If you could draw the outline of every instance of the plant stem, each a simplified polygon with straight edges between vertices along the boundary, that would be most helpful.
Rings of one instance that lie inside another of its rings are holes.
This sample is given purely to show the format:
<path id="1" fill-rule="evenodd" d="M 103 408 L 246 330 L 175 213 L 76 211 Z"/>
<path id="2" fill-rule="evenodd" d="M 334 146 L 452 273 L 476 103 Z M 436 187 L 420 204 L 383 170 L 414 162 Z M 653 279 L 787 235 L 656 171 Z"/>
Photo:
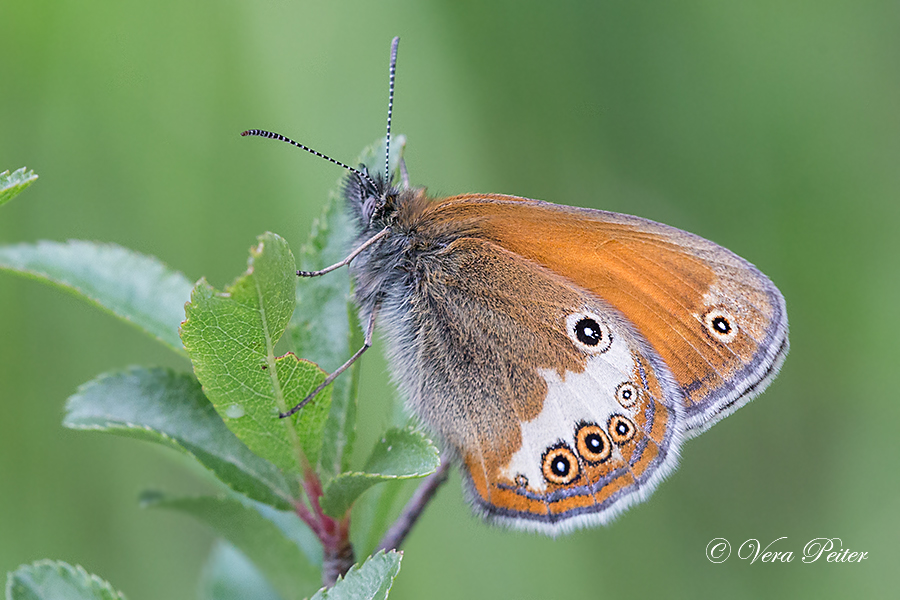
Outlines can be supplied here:
<path id="1" fill-rule="evenodd" d="M 303 481 L 303 487 L 311 506 L 312 512 L 300 501 L 295 506 L 296 512 L 317 536 L 322 544 L 323 551 L 322 582 L 325 587 L 332 587 L 339 577 L 344 576 L 355 562 L 354 550 L 349 538 L 350 514 L 349 510 L 340 520 L 325 515 L 320 506 L 319 502 L 323 493 L 321 483 L 316 473 L 310 469 L 306 471 Z M 387 550 L 399 548 L 428 504 L 433 498 L 438 489 L 448 479 L 450 463 L 449 459 L 442 457 L 441 463 L 436 471 L 427 477 L 417 489 L 397 519 L 379 543 L 378 550 Z"/>
<path id="2" fill-rule="evenodd" d="M 323 493 L 321 482 L 316 472 L 307 466 L 302 481 L 302 486 L 311 508 L 307 508 L 302 500 L 295 503 L 295 510 L 299 517 L 306 523 L 319 539 L 323 550 L 322 582 L 325 587 L 332 587 L 338 578 L 346 574 L 355 562 L 354 552 L 349 537 L 349 511 L 342 519 L 335 519 L 324 514 L 319 503 Z"/>
<path id="3" fill-rule="evenodd" d="M 295 511 L 300 518 L 320 540 L 323 538 L 323 533 L 319 521 L 310 511 L 303 502 L 303 499 L 299 499 L 295 502 L 294 507 Z"/>
<path id="4" fill-rule="evenodd" d="M 442 455 L 441 463 L 437 470 L 426 478 L 418 488 L 397 519 L 384 536 L 376 550 L 391 550 L 398 549 L 403 542 L 422 513 L 424 509 L 434 496 L 440 486 L 447 480 L 449 474 L 450 460 Z"/>
<path id="5" fill-rule="evenodd" d="M 336 527 L 332 535 L 327 542 L 323 539 L 323 553 L 322 582 L 324 586 L 329 587 L 333 586 L 339 577 L 344 576 L 354 564 L 355 560 L 354 552 L 349 537 L 349 510 L 347 515 L 338 522 L 331 520 Z"/>

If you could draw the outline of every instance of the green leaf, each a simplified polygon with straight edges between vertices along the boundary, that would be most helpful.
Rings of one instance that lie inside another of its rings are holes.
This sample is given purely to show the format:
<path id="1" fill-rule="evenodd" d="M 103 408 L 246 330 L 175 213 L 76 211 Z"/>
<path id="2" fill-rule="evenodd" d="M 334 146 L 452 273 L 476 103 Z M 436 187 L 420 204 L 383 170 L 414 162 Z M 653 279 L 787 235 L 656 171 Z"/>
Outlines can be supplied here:
<path id="1" fill-rule="evenodd" d="M 35 181 L 39 177 L 30 170 L 26 172 L 26 167 L 23 167 L 10 174 L 8 170 L 0 173 L 0 206 L 11 200 Z"/>
<path id="2" fill-rule="evenodd" d="M 200 600 L 281 600 L 281 598 L 265 577 L 247 557 L 230 543 L 220 539 L 215 543 L 201 575 L 200 588 Z"/>
<path id="3" fill-rule="evenodd" d="M 361 566 L 355 564 L 343 578 L 338 580 L 332 588 L 319 590 L 310 600 L 383 600 L 387 598 L 395 577 L 399 571 L 402 557 L 402 553 L 394 551 L 384 552 L 382 551 L 368 558 Z"/>
<path id="4" fill-rule="evenodd" d="M 323 277 L 298 278 L 297 306 L 288 329 L 294 353 L 315 362 L 331 373 L 344 363 L 362 343 L 362 337 L 350 298 L 350 283 L 347 271 L 343 270 Z M 344 460 L 349 458 L 352 446 L 356 413 L 356 399 L 359 375 L 357 362 L 332 383 L 331 407 L 329 417 L 325 425 L 324 441 L 320 458 L 320 472 L 328 478 L 347 468 Z M 301 252 L 301 269 L 316 270 L 342 260 L 353 235 L 350 219 L 332 200 L 325 208 L 321 217 L 314 222 L 310 239 Z"/>
<path id="5" fill-rule="evenodd" d="M 320 501 L 320 505 L 324 512 L 333 517 L 341 517 L 361 494 L 370 487 L 380 482 L 423 477 L 435 471 L 440 463 L 439 452 L 429 439 L 421 433 L 410 429 L 390 429 L 375 447 L 365 467 L 365 472 L 345 472 L 336 477 L 328 484 Z"/>
<path id="6" fill-rule="evenodd" d="M 297 307 L 288 330 L 294 352 L 315 362 L 327 371 L 333 372 L 363 345 L 363 339 L 351 294 L 349 273 L 345 268 L 322 277 L 300 278 L 297 289 Z M 348 469 L 355 432 L 359 362 L 332 383 L 332 404 L 325 430 L 319 471 L 327 479 Z M 356 226 L 345 208 L 341 190 L 345 179 L 341 179 L 332 191 L 322 214 L 313 224 L 311 235 L 301 251 L 300 262 L 302 270 L 318 270 L 343 260 L 351 250 L 357 234 Z M 356 164 L 366 164 L 370 172 L 380 172 L 384 167 L 384 139 L 363 150 Z M 407 140 L 403 135 L 395 137 L 391 153 L 391 170 L 396 173 Z"/>
<path id="7" fill-rule="evenodd" d="M 367 555 L 374 551 L 392 521 L 397 515 L 400 509 L 397 505 L 397 499 L 404 489 L 417 482 L 409 480 L 394 480 L 372 487 L 359 497 L 352 507 L 351 530 L 351 538 L 359 555 Z M 401 404 L 397 402 L 393 414 L 389 417 L 392 424 L 396 427 L 411 427 L 415 419 L 405 412 Z"/>
<path id="8" fill-rule="evenodd" d="M 247 508 L 254 510 L 277 527 L 285 538 L 291 541 L 302 550 L 309 563 L 317 567 L 321 567 L 322 561 L 322 548 L 321 541 L 312 531 L 298 516 L 295 512 L 282 511 L 265 504 L 254 501 L 239 495 L 230 495 Z"/>
<path id="9" fill-rule="evenodd" d="M 64 426 L 74 429 L 90 429 L 162 443 L 193 456 L 225 484 L 249 497 L 285 510 L 290 510 L 301 487 L 297 478 L 288 478 L 271 463 L 251 452 L 226 426 L 202 392 L 200 384 L 192 374 L 177 374 L 169 369 L 133 367 L 127 370 L 102 375 L 84 385 L 67 402 Z"/>
<path id="10" fill-rule="evenodd" d="M 96 576 L 87 572 L 80 566 L 73 566 L 61 561 L 42 560 L 29 565 L 24 565 L 7 575 L 6 596 L 7 600 L 125 600 L 125 596 L 116 590 L 107 582 Z"/>
<path id="11" fill-rule="evenodd" d="M 294 310 L 296 278 L 294 259 L 285 241 L 275 234 L 265 233 L 251 251 L 248 270 L 223 292 L 217 291 L 203 279 L 198 283 L 186 308 L 187 318 L 182 325 L 182 338 L 205 393 L 229 429 L 254 452 L 286 471 L 296 473 L 315 466 L 322 443 L 323 428 L 330 406 L 330 387 L 320 392 L 312 402 L 290 418 L 280 419 L 278 415 L 301 401 L 325 379 L 325 373 L 311 362 L 299 359 L 292 353 L 275 358 L 275 345 L 283 334 Z"/>
<path id="12" fill-rule="evenodd" d="M 390 525 L 391 517 L 395 517 L 394 507 L 400 494 L 406 485 L 412 485 L 411 480 L 393 480 L 369 488 L 352 505 L 351 528 L 350 535 L 354 549 L 359 555 L 367 555 L 373 552 Z"/>
<path id="13" fill-rule="evenodd" d="M 133 324 L 183 355 L 184 350 L 178 336 L 178 327 L 184 316 L 184 304 L 189 298 L 192 285 L 183 274 L 170 269 L 156 258 L 139 254 L 116 245 L 77 241 L 65 243 L 42 241 L 35 244 L 22 244 L 0 247 L 0 268 L 54 284 Z"/>
<path id="14" fill-rule="evenodd" d="M 170 498 L 158 493 L 145 493 L 141 500 L 144 506 L 170 509 L 190 515 L 207 524 L 218 534 L 236 546 L 263 574 L 285 600 L 298 600 L 309 595 L 320 586 L 321 576 L 319 568 L 313 565 L 295 541 L 286 536 L 282 529 L 250 505 L 243 503 L 235 497 L 190 497 Z"/>

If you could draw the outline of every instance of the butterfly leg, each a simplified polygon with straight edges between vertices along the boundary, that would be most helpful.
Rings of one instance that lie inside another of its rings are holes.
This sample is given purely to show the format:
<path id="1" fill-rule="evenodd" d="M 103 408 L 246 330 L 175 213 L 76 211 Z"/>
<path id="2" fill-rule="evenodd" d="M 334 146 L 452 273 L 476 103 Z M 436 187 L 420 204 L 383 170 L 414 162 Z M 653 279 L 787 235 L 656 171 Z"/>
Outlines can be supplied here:
<path id="1" fill-rule="evenodd" d="M 389 229 L 385 228 L 378 233 L 367 240 L 348 255 L 344 260 L 320 270 L 316 271 L 304 271 L 298 270 L 297 275 L 301 277 L 311 277 L 320 276 L 344 266 L 348 264 L 359 254 L 367 248 L 388 234 Z"/>
<path id="2" fill-rule="evenodd" d="M 320 392 L 327 386 L 333 382 L 337 377 L 354 363 L 367 349 L 371 347 L 376 316 L 378 309 L 378 304 L 372 310 L 367 326 L 363 346 L 342 365 L 328 376 L 318 387 L 299 403 L 288 411 L 279 414 L 279 418 L 285 418 L 294 414 L 307 404 Z"/>

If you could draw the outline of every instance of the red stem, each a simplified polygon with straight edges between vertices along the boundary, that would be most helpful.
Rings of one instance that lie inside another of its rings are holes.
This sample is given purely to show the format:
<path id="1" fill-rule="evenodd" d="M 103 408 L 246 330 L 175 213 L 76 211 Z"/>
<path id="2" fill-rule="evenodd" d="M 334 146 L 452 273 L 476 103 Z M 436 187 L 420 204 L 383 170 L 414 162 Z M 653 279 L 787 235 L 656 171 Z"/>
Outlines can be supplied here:
<path id="1" fill-rule="evenodd" d="M 311 469 L 304 469 L 302 486 L 312 511 L 301 499 L 295 503 L 295 511 L 304 523 L 306 523 L 318 538 L 323 548 L 323 563 L 322 580 L 324 585 L 330 587 L 336 582 L 337 578 L 344 576 L 354 562 L 354 553 L 349 538 L 349 510 L 341 519 L 335 519 L 325 514 L 319 502 L 323 494 L 321 482 L 317 474 Z"/>

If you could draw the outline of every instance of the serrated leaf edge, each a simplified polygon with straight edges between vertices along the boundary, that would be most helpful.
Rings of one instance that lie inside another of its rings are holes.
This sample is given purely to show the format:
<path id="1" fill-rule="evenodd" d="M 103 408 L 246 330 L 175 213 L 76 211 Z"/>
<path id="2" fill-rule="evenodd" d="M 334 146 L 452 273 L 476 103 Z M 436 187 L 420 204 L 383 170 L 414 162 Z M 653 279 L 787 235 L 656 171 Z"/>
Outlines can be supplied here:
<path id="1" fill-rule="evenodd" d="M 21 565 L 7 574 L 7 582 L 5 590 L 7 600 L 12 600 L 12 586 L 15 573 L 25 568 L 38 568 L 46 566 L 52 567 L 60 573 L 66 572 L 75 574 L 79 576 L 87 582 L 95 583 L 107 591 L 120 600 L 126 600 L 126 596 L 114 588 L 109 582 L 95 574 L 89 572 L 78 564 L 72 565 L 64 561 L 48 559 L 42 559 L 32 563 Z"/>
<path id="2" fill-rule="evenodd" d="M 390 577 L 387 588 L 385 591 L 385 597 L 388 596 L 401 566 L 402 560 L 404 555 L 402 550 L 389 550 L 391 551 L 380 550 L 374 554 L 370 555 L 361 563 L 354 563 L 345 575 L 338 577 L 334 585 L 330 588 L 320 588 L 314 596 L 323 593 L 327 594 L 339 584 L 344 581 L 347 577 L 363 568 L 370 560 L 381 555 L 396 554 L 398 558 L 395 571 Z"/>
<path id="3" fill-rule="evenodd" d="M 286 241 L 275 232 L 267 231 L 257 237 L 257 243 L 250 247 L 246 269 L 220 291 L 203 277 L 195 285 L 191 292 L 191 297 L 185 307 L 186 318 L 182 326 L 190 320 L 196 293 L 202 289 L 215 296 L 227 298 L 231 298 L 231 290 L 246 278 L 250 278 L 257 297 L 257 306 L 254 310 L 259 313 L 266 346 L 265 358 L 268 374 L 273 387 L 273 394 L 276 407 L 282 414 L 292 407 L 287 406 L 277 371 L 277 362 L 290 354 L 299 362 L 304 361 L 315 366 L 320 372 L 325 373 L 316 363 L 298 357 L 290 351 L 279 357 L 275 357 L 275 345 L 286 332 L 287 323 L 278 338 L 273 341 L 266 314 L 261 290 L 255 276 L 255 260 L 263 254 L 269 235 L 273 241 L 282 241 L 288 249 L 288 253 L 294 258 Z M 287 433 L 287 437 L 295 456 L 296 462 L 300 472 L 310 471 L 314 469 L 307 459 L 294 424 L 294 418 L 280 419 Z M 296 290 L 292 299 L 296 303 Z"/>
<path id="4" fill-rule="evenodd" d="M 9 170 L 3 171 L 0 175 L 0 206 L 14 199 L 38 179 L 38 175 L 35 174 L 33 170 L 26 171 L 27 167 L 22 167 L 15 170 L 11 175 Z M 9 194 L 8 198 L 3 198 L 4 194 Z M 18 175 L 19 179 L 15 180 Z"/>
<path id="5" fill-rule="evenodd" d="M 106 421 L 106 425 L 84 425 L 71 423 L 64 419 L 63 426 L 69 429 L 79 431 L 94 431 L 105 432 L 115 430 L 141 430 L 150 432 L 158 436 L 165 446 L 181 452 L 193 458 L 199 466 L 213 475 L 215 479 L 237 494 L 247 496 L 243 492 L 234 487 L 231 483 L 220 479 L 214 470 L 203 463 L 194 452 L 176 438 L 166 433 L 145 425 L 124 421 Z M 78 387 L 75 395 L 104 380 L 113 378 L 117 374 L 128 373 L 132 369 L 124 369 L 119 371 L 107 372 L 88 382 Z M 265 485 L 265 481 L 253 470 L 245 467 L 244 463 L 238 463 L 215 454 L 215 456 L 223 461 L 255 476 L 259 482 Z M 285 495 L 279 490 L 266 485 L 273 495 L 285 501 L 288 506 L 293 506 L 297 499 Z M 137 367 L 141 369 L 151 369 L 154 367 Z M 165 369 L 171 372 L 178 374 L 175 370 Z"/>
<path id="6" fill-rule="evenodd" d="M 329 504 L 328 499 L 332 486 L 342 479 L 361 478 L 369 480 L 376 480 L 368 487 L 372 487 L 379 484 L 425 477 L 437 471 L 437 465 L 436 468 L 422 472 L 418 471 L 402 475 L 392 475 L 362 471 L 345 471 L 332 478 L 326 485 L 320 502 L 325 513 L 334 518 L 341 516 L 333 513 L 326 508 Z M 390 428 L 379 440 L 378 444 L 386 443 L 386 434 L 392 430 L 409 434 L 427 443 L 430 452 L 435 459 L 440 459 L 440 452 L 430 437 L 420 430 L 413 427 L 400 428 Z M 348 504 L 347 510 L 351 509 L 358 497 Z"/>
<path id="7" fill-rule="evenodd" d="M 114 311 L 107 306 L 99 299 L 88 293 L 82 287 L 58 280 L 44 272 L 38 271 L 31 268 L 7 268 L 0 264 L 0 270 L 40 280 L 77 297 L 98 308 L 102 311 L 123 321 L 182 356 L 187 358 L 187 353 L 183 345 L 177 347 L 155 334 L 145 329 L 138 323 L 128 316 Z M 35 242 L 25 242 L 2 246 L 10 248 L 27 246 L 36 248 L 41 244 L 50 244 L 62 246 L 67 246 L 76 243 L 90 244 L 99 247 L 118 249 L 153 261 L 173 274 L 182 275 L 186 280 L 191 281 L 182 273 L 174 269 L 154 255 L 144 254 L 112 242 L 95 242 L 77 239 L 69 239 L 64 242 L 59 242 L 51 240 L 39 240 Z"/>

